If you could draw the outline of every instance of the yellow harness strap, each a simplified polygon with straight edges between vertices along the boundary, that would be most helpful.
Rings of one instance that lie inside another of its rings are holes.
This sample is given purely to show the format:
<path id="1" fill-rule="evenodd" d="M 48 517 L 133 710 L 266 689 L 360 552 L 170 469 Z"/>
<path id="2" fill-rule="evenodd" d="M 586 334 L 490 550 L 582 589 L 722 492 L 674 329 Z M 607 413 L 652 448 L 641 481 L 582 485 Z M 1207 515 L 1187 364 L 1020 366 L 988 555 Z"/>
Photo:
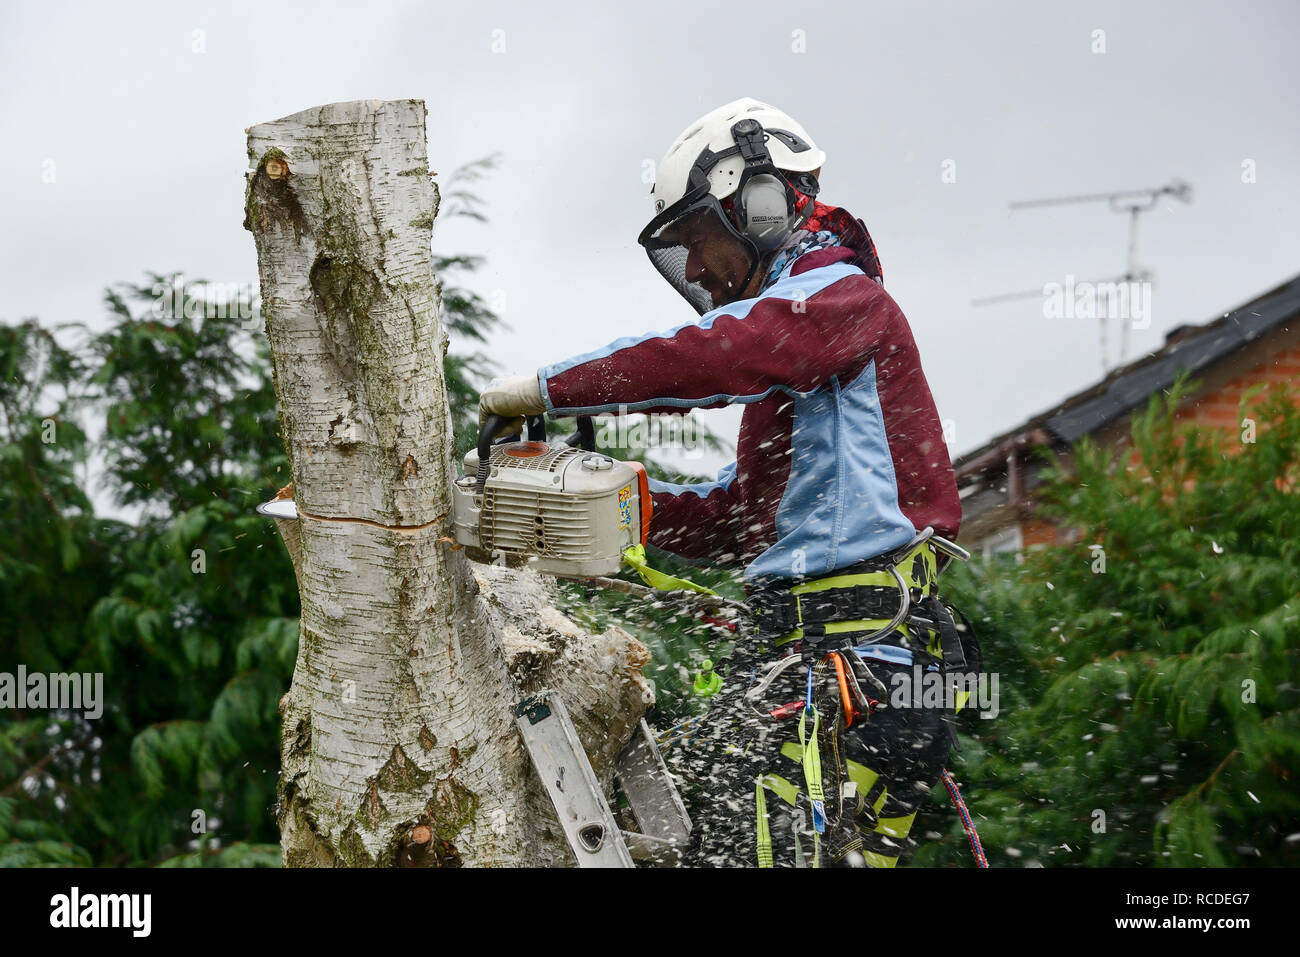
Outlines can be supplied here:
<path id="1" fill-rule="evenodd" d="M 835 575 L 802 583 L 791 588 L 791 594 L 796 597 L 796 612 L 799 625 L 794 631 L 774 641 L 774 646 L 778 647 L 804 637 L 802 626 L 802 603 L 797 600 L 802 596 L 829 590 L 863 585 L 897 588 L 898 584 L 890 572 L 883 571 Z M 908 587 L 926 595 L 931 593 L 937 578 L 937 555 L 928 542 L 923 542 L 897 563 L 897 568 Z M 830 622 L 823 627 L 826 635 L 872 632 L 887 624 L 888 619 L 865 619 Z M 916 557 L 919 553 L 922 558 L 924 585 L 913 574 Z M 905 623 L 898 626 L 898 631 L 905 637 L 911 637 L 911 627 Z M 930 653 L 938 655 L 939 639 L 937 634 L 930 643 Z"/>
<path id="2" fill-rule="evenodd" d="M 773 868 L 773 854 L 768 811 L 766 804 L 765 788 L 763 778 L 759 777 L 756 781 L 757 848 L 758 867 L 763 868 Z"/>

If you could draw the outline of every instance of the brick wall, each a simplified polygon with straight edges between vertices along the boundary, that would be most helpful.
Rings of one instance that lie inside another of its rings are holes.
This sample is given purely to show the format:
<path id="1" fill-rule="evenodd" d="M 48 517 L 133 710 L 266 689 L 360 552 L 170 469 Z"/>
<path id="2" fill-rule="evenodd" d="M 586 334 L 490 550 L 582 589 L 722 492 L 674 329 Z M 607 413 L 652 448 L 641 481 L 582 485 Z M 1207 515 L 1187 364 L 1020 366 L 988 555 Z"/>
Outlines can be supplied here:
<path id="1" fill-rule="evenodd" d="M 1242 428 L 1240 414 L 1240 400 L 1246 390 L 1260 383 L 1268 386 L 1279 382 L 1290 387 L 1295 398 L 1300 402 L 1300 343 L 1289 348 L 1273 351 L 1252 368 L 1235 378 L 1186 402 L 1176 413 L 1175 419 L 1179 424 L 1191 422 L 1208 429 L 1221 429 L 1229 436 L 1224 448 L 1230 451 L 1240 450 Z M 1035 518 L 1026 518 L 1019 523 L 1024 547 L 1070 541 L 1069 529 L 1061 533 L 1051 523 Z M 1140 460 L 1138 452 L 1132 452 L 1129 464 L 1136 465 Z"/>
<path id="2" fill-rule="evenodd" d="M 1057 543 L 1057 528 L 1052 524 L 1041 519 L 1031 518 L 1020 521 L 1023 547 L 1027 549 L 1036 545 L 1053 544 Z"/>
<path id="3" fill-rule="evenodd" d="M 1247 372 L 1219 388 L 1185 404 L 1177 414 L 1177 422 L 1191 421 L 1206 427 L 1220 428 L 1240 438 L 1241 422 L 1238 414 L 1240 401 L 1245 390 L 1258 383 L 1280 383 L 1288 385 L 1300 395 L 1300 343 L 1290 348 L 1276 352 Z"/>

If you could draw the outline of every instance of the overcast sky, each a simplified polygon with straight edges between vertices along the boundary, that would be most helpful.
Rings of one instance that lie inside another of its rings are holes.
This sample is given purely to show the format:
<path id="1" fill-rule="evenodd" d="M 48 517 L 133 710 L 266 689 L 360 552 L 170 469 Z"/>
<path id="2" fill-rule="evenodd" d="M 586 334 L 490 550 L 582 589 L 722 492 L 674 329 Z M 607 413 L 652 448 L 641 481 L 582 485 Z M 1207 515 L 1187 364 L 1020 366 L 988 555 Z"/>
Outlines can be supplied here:
<path id="1" fill-rule="evenodd" d="M 1159 186 L 1178 176 L 1195 187 L 1191 205 L 1165 199 L 1142 220 L 1138 259 L 1156 273 L 1150 328 L 1132 332 L 1130 359 L 1160 346 L 1169 327 L 1207 321 L 1300 272 L 1300 3 L 1244 2 L 760 3 L 386 3 L 6 4 L 0 10 L 0 183 L 0 319 L 103 322 L 102 289 L 110 283 L 174 270 L 224 283 L 256 282 L 255 250 L 242 222 L 246 127 L 330 101 L 415 97 L 427 101 L 431 167 L 444 175 L 465 162 L 500 151 L 502 166 L 479 186 L 492 220 L 487 227 L 452 219 L 435 229 L 435 249 L 484 253 L 489 261 L 472 285 L 503 303 L 512 330 L 491 344 L 506 371 L 530 370 L 622 336 L 676 325 L 696 315 L 658 276 L 634 240 L 651 213 L 643 171 L 696 116 L 742 95 L 773 103 L 798 119 L 827 154 L 820 197 L 864 219 L 877 243 L 888 289 L 911 321 L 941 416 L 952 421 L 954 457 L 1096 380 L 1101 372 L 1096 320 L 1045 317 L 1042 299 L 974 308 L 975 297 L 1122 272 L 1126 219 L 1098 204 L 1009 213 L 1010 200 Z M 724 413 L 710 420 L 733 433 L 738 416 Z"/>

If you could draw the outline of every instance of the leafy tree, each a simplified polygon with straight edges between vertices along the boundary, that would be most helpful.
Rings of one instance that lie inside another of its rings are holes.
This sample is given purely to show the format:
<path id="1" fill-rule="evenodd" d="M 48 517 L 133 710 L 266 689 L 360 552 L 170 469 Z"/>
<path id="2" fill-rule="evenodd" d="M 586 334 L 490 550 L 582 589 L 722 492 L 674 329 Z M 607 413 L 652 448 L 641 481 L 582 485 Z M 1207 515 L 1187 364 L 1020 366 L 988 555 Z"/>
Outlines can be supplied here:
<path id="1" fill-rule="evenodd" d="M 265 338 L 252 330 L 253 304 L 246 300 L 223 302 L 203 297 L 209 287 L 203 280 L 184 282 L 182 275 L 152 275 L 144 285 L 119 284 L 106 292 L 105 301 L 113 326 L 90 339 L 89 350 L 97 406 L 105 415 L 105 433 L 100 447 L 106 459 L 105 477 L 119 504 L 144 506 L 146 516 L 168 518 L 201 504 L 235 496 L 249 504 L 255 502 L 260 486 L 277 481 L 287 482 L 287 461 L 279 435 Z"/>
<path id="2" fill-rule="evenodd" d="M 270 809 L 278 760 L 276 704 L 291 671 L 296 649 L 297 590 L 272 526 L 251 511 L 284 466 L 265 352 L 258 352 L 237 311 L 183 296 L 172 311 L 156 309 L 159 288 L 172 287 L 177 277 L 152 276 L 146 286 L 117 286 L 105 296 L 115 325 L 88 341 L 79 360 L 32 323 L 4 345 L 13 370 L 5 386 L 11 430 L 24 427 L 27 440 L 5 445 L 7 464 L 43 481 L 44 511 L 23 510 L 64 540 L 60 549 L 39 540 L 5 555 L 31 555 L 39 572 L 23 583 L 5 561 L 6 578 L 18 581 L 26 603 L 15 601 L 13 659 L 31 671 L 101 674 L 104 714 L 93 721 L 80 712 L 33 712 L 3 729 L 4 826 L 19 842 L 8 847 L 10 862 L 79 860 L 115 864 L 157 862 L 214 829 L 263 841 L 276 837 Z M 103 411 L 106 426 L 99 444 L 108 486 L 119 503 L 141 508 L 139 524 L 89 518 L 90 503 L 71 477 L 70 466 L 86 464 L 85 437 L 70 423 L 50 450 L 31 441 L 41 395 L 55 386 L 85 388 L 78 403 Z M 51 596 L 38 607 L 31 598 L 73 582 L 78 601 Z M 35 498 L 38 488 L 31 482 L 8 487 Z M 32 344 L 42 344 L 49 361 L 35 363 Z M 67 627 L 51 630 L 47 622 L 67 616 Z"/>
<path id="3" fill-rule="evenodd" d="M 104 556 L 94 549 L 92 509 L 75 473 L 86 457 L 86 438 L 75 418 L 77 403 L 76 388 L 84 370 L 78 359 L 33 319 L 16 326 L 0 326 L 0 467 L 0 510 L 6 517 L 0 537 L 0 604 L 6 611 L 13 640 L 0 647 L 0 658 L 6 665 L 25 660 L 34 669 L 45 669 L 61 656 L 76 654 L 82 643 L 81 622 L 105 575 Z"/>
<path id="4" fill-rule="evenodd" d="M 20 663 L 35 673 L 82 668 L 94 657 L 84 624 L 87 614 L 112 577 L 112 564 L 76 474 L 86 457 L 86 437 L 75 421 L 76 387 L 84 371 L 76 357 L 33 319 L 17 326 L 0 326 L 0 512 L 0 608 L 4 609 L 4 641 L 0 642 L 0 672 L 15 677 Z M 29 708 L 0 708 L 0 865 L 89 864 L 89 853 L 67 840 L 54 802 L 56 777 L 63 778 L 93 735 L 85 720 L 68 713 L 41 713 Z M 30 808 L 39 801 L 48 813 L 34 815 Z"/>
<path id="5" fill-rule="evenodd" d="M 1174 412 L 1191 387 L 1183 380 L 1133 420 L 1131 448 L 1108 450 L 1083 440 L 1068 468 L 1058 459 L 1040 490 L 1042 513 L 1062 526 L 1082 529 L 1082 541 L 1028 553 L 1024 564 L 957 569 L 947 588 L 981 631 L 987 667 L 1001 672 L 1001 714 L 995 722 L 971 721 L 958 767 L 992 862 L 1104 866 L 1275 866 L 1300 864 L 1300 847 L 1291 839 L 1300 808 L 1294 782 L 1300 774 L 1300 596 L 1300 495 L 1300 412 L 1288 390 L 1277 387 L 1253 405 L 1259 390 L 1244 397 L 1241 416 L 1257 423 L 1253 443 L 1177 421 Z M 951 862 L 967 852 L 959 826 L 953 824 L 945 840 L 918 853 L 920 863 Z"/>

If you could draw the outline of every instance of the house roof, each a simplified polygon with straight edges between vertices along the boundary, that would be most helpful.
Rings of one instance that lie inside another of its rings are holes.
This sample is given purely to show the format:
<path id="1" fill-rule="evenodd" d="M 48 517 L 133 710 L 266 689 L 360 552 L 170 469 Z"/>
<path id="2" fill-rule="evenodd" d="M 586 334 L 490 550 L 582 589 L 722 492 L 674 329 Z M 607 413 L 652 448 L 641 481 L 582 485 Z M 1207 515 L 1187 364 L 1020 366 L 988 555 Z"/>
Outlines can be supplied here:
<path id="1" fill-rule="evenodd" d="M 1215 320 L 1200 326 L 1178 326 L 1168 332 L 1162 348 L 1115 370 L 1099 382 L 956 459 L 953 464 L 959 476 L 970 466 L 987 457 L 990 451 L 1035 430 L 1046 433 L 1054 441 L 1067 444 L 1096 431 L 1145 403 L 1150 395 L 1171 385 L 1180 371 L 1199 372 L 1300 315 L 1300 274 Z"/>

